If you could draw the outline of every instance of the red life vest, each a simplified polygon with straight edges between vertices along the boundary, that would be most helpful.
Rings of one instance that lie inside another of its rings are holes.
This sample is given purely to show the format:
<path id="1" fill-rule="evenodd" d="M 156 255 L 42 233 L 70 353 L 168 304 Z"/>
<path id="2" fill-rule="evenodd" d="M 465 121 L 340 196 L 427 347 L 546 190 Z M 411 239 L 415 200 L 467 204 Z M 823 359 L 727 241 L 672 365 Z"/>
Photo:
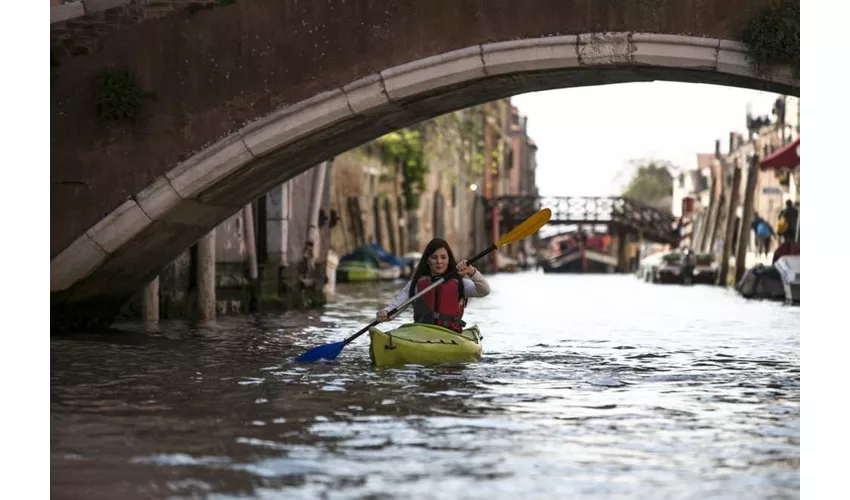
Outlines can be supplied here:
<path id="1" fill-rule="evenodd" d="M 420 323 L 435 324 L 454 331 L 460 333 L 465 325 L 461 318 L 464 312 L 465 299 L 462 282 L 457 278 L 450 278 L 418 299 L 414 304 L 414 321 Z M 417 293 L 431 285 L 432 281 L 426 277 L 421 277 L 416 284 Z"/>

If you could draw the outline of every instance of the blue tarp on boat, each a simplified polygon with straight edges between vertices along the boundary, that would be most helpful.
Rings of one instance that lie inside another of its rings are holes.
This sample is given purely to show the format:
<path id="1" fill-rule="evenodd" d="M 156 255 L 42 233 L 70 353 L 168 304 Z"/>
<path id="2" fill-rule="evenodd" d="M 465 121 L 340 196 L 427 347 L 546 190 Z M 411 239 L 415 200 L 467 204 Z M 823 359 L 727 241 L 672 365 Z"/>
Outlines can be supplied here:
<path id="1" fill-rule="evenodd" d="M 380 245 L 376 243 L 373 243 L 369 245 L 375 252 L 382 261 L 387 262 L 395 266 L 404 267 L 405 263 L 403 259 L 388 252 Z"/>
<path id="2" fill-rule="evenodd" d="M 355 250 L 343 256 L 340 260 L 341 262 L 348 261 L 357 261 L 370 263 L 376 267 L 383 267 L 379 264 L 385 263 L 392 267 L 397 267 L 404 268 L 405 264 L 403 260 L 389 253 L 378 244 L 374 243 L 363 245 Z"/>

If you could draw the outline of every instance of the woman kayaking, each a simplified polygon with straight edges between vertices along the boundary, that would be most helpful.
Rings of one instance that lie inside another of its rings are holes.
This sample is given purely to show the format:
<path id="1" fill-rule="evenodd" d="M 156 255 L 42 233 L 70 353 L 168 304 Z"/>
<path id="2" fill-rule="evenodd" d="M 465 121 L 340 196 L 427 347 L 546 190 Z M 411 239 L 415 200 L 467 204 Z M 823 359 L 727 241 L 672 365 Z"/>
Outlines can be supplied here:
<path id="1" fill-rule="evenodd" d="M 444 275 L 456 268 L 457 273 L 438 286 L 414 302 L 414 322 L 418 323 L 435 324 L 460 333 L 465 325 L 462 317 L 467 300 L 472 297 L 486 297 L 490 291 L 489 284 L 482 274 L 474 267 L 469 265 L 466 260 L 457 263 L 448 242 L 441 238 L 434 238 L 426 246 L 422 256 L 411 278 L 399 292 L 389 306 L 377 312 L 376 319 L 380 322 L 388 321 L 388 311 L 394 309 Z"/>

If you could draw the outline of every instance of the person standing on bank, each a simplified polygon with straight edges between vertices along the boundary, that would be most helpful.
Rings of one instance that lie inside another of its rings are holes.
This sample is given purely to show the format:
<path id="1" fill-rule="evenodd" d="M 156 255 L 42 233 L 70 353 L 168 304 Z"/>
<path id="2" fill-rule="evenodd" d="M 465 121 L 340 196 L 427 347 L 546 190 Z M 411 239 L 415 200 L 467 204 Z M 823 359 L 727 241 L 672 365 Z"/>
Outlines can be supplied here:
<path id="1" fill-rule="evenodd" d="M 785 208 L 779 214 L 780 223 L 778 226 L 778 233 L 782 236 L 784 241 L 794 241 L 796 238 L 796 230 L 798 215 L 798 210 L 789 198 L 786 202 Z M 783 226 L 780 230 L 779 225 Z"/>
<path id="2" fill-rule="evenodd" d="M 466 260 L 457 263 L 449 244 L 443 238 L 434 238 L 426 245 L 421 258 L 411 278 L 398 293 L 390 305 L 376 313 L 376 319 L 380 322 L 388 321 L 388 311 L 397 307 L 413 296 L 453 270 L 457 269 L 457 274 L 451 277 L 435 288 L 431 290 L 414 302 L 414 322 L 437 325 L 460 333 L 466 324 L 462 319 L 463 313 L 469 298 L 487 296 L 490 292 L 489 284 L 482 274 L 474 267 L 469 265 Z"/>

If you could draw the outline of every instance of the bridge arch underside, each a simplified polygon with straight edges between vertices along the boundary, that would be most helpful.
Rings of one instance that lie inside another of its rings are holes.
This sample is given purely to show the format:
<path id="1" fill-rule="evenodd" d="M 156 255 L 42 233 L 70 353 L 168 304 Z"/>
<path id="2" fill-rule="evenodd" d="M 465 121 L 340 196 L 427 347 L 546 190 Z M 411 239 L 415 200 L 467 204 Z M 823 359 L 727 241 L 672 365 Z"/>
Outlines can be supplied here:
<path id="1" fill-rule="evenodd" d="M 539 38 L 471 46 L 391 68 L 285 107 L 253 121 L 163 173 L 119 206 L 104 207 L 109 214 L 51 254 L 51 312 L 54 328 L 88 328 L 107 325 L 124 302 L 203 235 L 262 193 L 323 161 L 398 128 L 473 105 L 521 93 L 559 88 L 659 80 L 725 85 L 799 95 L 799 80 L 784 68 L 769 75 L 758 74 L 749 66 L 743 46 L 735 42 L 710 38 L 625 32 Z M 618 111 L 600 104 L 600 112 L 616 115 Z M 52 225 L 63 224 L 52 215 Z"/>

